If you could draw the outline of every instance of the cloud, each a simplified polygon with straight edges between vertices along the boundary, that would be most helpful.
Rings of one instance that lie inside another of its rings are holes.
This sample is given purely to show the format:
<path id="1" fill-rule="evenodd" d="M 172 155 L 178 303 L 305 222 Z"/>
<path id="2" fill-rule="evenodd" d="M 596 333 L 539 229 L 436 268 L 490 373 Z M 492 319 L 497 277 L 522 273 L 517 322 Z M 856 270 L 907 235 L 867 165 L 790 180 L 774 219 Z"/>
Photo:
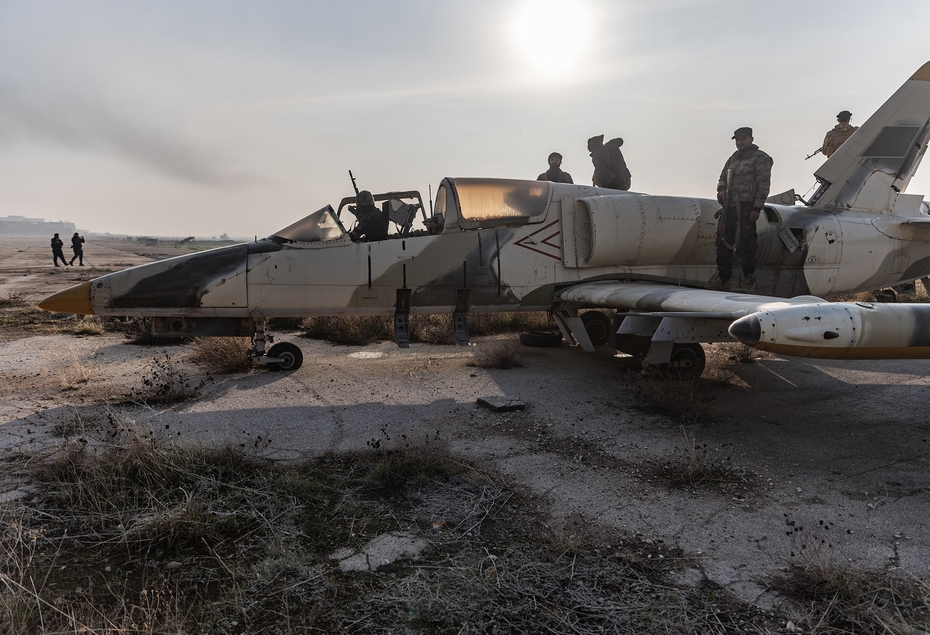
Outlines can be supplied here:
<path id="1" fill-rule="evenodd" d="M 226 186 L 256 181 L 256 177 L 234 172 L 216 153 L 201 148 L 172 133 L 115 113 L 97 100 L 79 95 L 37 89 L 25 90 L 13 83 L 0 80 L 0 140 L 58 146 L 77 151 L 108 154 L 145 167 L 168 178 L 204 186 Z"/>

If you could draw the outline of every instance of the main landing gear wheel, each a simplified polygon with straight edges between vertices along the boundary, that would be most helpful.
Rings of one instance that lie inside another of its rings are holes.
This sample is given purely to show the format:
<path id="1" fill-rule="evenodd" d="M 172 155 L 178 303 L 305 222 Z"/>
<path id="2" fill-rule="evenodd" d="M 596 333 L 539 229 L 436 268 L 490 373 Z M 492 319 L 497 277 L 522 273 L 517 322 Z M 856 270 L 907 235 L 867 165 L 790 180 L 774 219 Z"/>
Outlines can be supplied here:
<path id="1" fill-rule="evenodd" d="M 669 375 L 675 378 L 683 379 L 698 378 L 702 373 L 706 363 L 706 357 L 702 345 L 695 343 L 689 344 L 675 344 L 673 347 L 670 361 L 666 366 L 666 370 Z"/>
<path id="2" fill-rule="evenodd" d="M 274 371 L 293 371 L 297 369 L 302 365 L 303 357 L 300 348 L 292 343 L 284 342 L 272 345 L 266 356 L 282 360 L 278 362 L 269 362 L 267 365 L 268 369 Z"/>
<path id="3" fill-rule="evenodd" d="M 525 346 L 532 347 L 557 347 L 561 346 L 562 336 L 560 332 L 523 332 L 520 336 L 520 343 Z"/>
<path id="4" fill-rule="evenodd" d="M 593 345 L 603 345 L 607 343 L 610 336 L 610 332 L 612 325 L 612 319 L 603 313 L 598 311 L 587 311 L 580 316 L 588 336 Z"/>

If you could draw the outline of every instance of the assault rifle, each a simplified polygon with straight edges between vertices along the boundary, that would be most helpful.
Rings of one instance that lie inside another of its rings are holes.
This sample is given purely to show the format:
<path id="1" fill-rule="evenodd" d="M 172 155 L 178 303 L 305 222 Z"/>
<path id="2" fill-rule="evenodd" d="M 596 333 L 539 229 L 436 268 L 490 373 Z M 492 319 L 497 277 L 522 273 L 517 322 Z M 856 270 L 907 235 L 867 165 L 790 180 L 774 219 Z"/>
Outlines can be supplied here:
<path id="1" fill-rule="evenodd" d="M 734 170 L 731 168 L 727 170 L 725 197 L 724 198 L 723 208 L 714 215 L 718 220 L 718 234 L 726 247 L 730 249 L 734 249 L 736 244 L 730 245 L 726 240 L 726 229 L 728 212 L 731 205 L 737 204 L 737 224 L 739 221 L 739 214 L 738 201 L 735 200 L 733 195 L 734 191 Z"/>
<path id="2" fill-rule="evenodd" d="M 822 152 L 822 148 L 819 148 L 804 158 L 807 160 Z"/>

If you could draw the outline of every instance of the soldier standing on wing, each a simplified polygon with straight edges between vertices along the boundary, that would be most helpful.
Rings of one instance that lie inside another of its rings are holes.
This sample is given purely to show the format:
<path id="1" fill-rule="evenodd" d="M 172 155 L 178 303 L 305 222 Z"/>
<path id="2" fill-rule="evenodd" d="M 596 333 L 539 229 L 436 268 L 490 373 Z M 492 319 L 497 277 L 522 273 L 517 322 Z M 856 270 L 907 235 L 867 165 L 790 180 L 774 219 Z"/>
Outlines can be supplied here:
<path id="1" fill-rule="evenodd" d="M 733 251 L 740 258 L 744 277 L 742 290 L 751 293 L 755 291 L 756 277 L 755 273 L 757 245 L 756 224 L 770 191 L 771 173 L 773 162 L 772 158 L 753 144 L 752 128 L 742 127 L 735 131 L 733 137 L 737 150 L 726 162 L 718 181 L 717 197 L 724 209 L 719 212 L 720 218 L 716 240 L 718 270 L 711 282 L 717 289 L 730 290 L 733 271 Z M 737 227 L 740 231 L 737 244 Z"/>
<path id="2" fill-rule="evenodd" d="M 851 126 L 849 122 L 853 113 L 843 109 L 836 117 L 838 122 L 836 126 L 826 133 L 822 146 L 822 153 L 828 158 L 859 128 L 856 126 Z"/>

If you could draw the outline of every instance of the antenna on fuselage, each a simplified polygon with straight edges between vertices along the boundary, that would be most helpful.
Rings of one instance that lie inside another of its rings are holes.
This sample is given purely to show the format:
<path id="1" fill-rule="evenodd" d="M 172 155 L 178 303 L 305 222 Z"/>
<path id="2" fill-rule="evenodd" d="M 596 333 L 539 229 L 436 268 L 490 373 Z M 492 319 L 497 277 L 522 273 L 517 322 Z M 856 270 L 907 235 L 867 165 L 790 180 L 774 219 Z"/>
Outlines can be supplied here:
<path id="1" fill-rule="evenodd" d="M 430 215 L 432 218 L 433 212 L 433 203 L 431 191 L 431 184 L 432 183 L 428 184 L 429 197 L 429 201 Z"/>

